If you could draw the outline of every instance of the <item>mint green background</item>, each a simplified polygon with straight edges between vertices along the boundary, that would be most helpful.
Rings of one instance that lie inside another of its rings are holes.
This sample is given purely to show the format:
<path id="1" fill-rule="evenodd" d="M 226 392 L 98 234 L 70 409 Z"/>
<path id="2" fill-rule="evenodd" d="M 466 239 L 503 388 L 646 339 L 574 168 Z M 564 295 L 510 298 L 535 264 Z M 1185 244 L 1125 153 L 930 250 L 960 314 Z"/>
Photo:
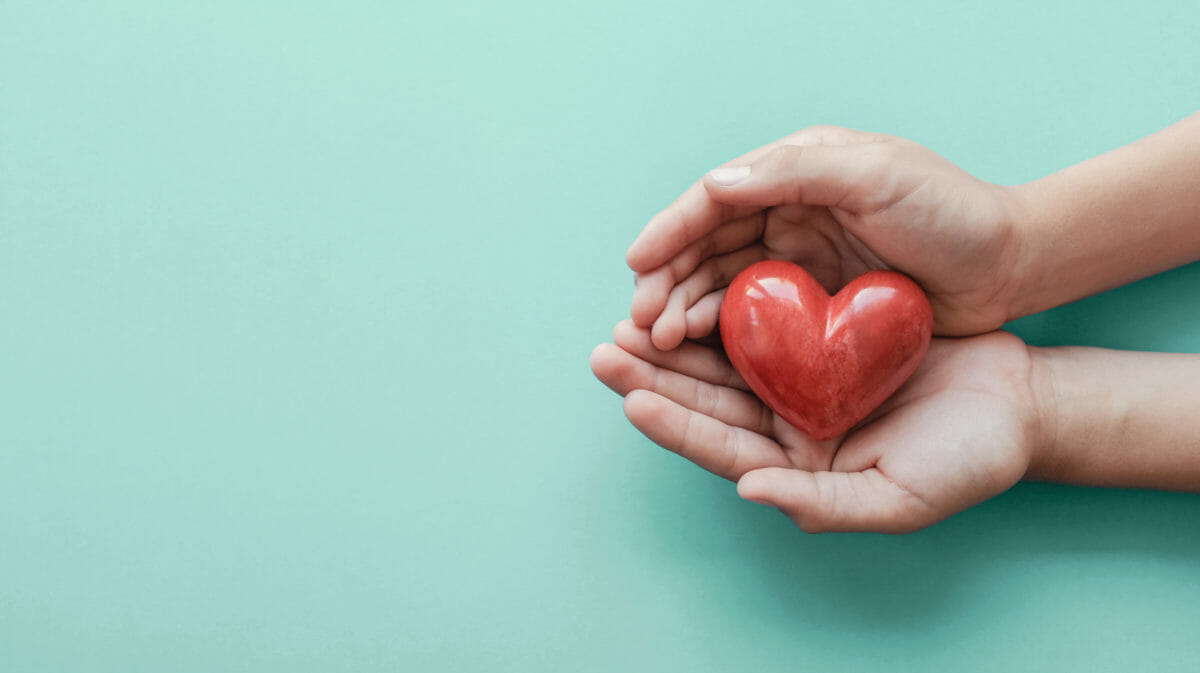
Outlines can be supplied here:
<path id="1" fill-rule="evenodd" d="M 1200 656 L 1200 501 L 1195 496 L 1025 485 L 918 535 L 804 535 L 773 511 L 738 500 L 732 486 L 651 445 L 624 421 L 617 398 L 590 377 L 586 355 L 625 314 L 632 284 L 622 253 L 645 221 L 712 165 L 811 123 L 833 123 L 913 137 L 990 181 L 1023 182 L 1137 138 L 1200 109 L 1200 5 L 1193 1 L 1115 4 L 1098 15 L 1085 2 L 925 3 L 485 3 L 217 4 L 0 2 L 0 671 L 666 671 L 1195 670 Z M 1016 324 L 1029 341 L 1200 351 L 1200 267 L 1192 266 Z"/>

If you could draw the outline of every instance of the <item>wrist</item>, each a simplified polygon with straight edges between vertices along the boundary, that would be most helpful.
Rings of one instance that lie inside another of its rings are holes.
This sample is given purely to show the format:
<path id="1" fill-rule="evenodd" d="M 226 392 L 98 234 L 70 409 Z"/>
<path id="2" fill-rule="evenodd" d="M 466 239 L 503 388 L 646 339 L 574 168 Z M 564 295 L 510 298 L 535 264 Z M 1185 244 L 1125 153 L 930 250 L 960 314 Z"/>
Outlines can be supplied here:
<path id="1" fill-rule="evenodd" d="M 1007 322 L 1048 309 L 1041 295 L 1047 283 L 1047 271 L 1051 268 L 1053 260 L 1046 257 L 1046 243 L 1047 199 L 1044 185 L 1039 181 L 1003 188 L 1006 194 L 1008 219 L 1007 226 L 1012 243 L 1007 249 L 1012 258 L 1007 266 L 1010 270 L 1004 300 Z"/>
<path id="2" fill-rule="evenodd" d="M 1050 348 L 1031 348 L 1032 374 L 1038 431 L 1026 477 L 1031 480 L 1096 485 L 1114 485 L 1126 480 L 1123 425 L 1131 414 L 1123 381 L 1129 377 L 1112 376 L 1114 368 L 1137 367 L 1125 353 L 1085 347 L 1054 347 Z M 1114 354 L 1123 356 L 1113 361 Z"/>
<path id="3" fill-rule="evenodd" d="M 1062 420 L 1060 414 L 1063 398 L 1060 394 L 1059 380 L 1061 363 L 1053 349 L 1028 346 L 1031 363 L 1031 400 L 1033 404 L 1030 437 L 1030 459 L 1025 478 L 1038 481 L 1053 481 L 1059 470 L 1060 425 Z"/>
<path id="4" fill-rule="evenodd" d="M 1017 254 L 1011 275 L 1008 311 L 1009 320 L 1046 310 L 1200 259 L 1200 227 L 1196 227 L 1197 189 L 1200 185 L 1200 114 L 1142 140 L 1025 184 L 1004 188 L 1012 215 L 1011 228 Z"/>
<path id="5" fill-rule="evenodd" d="M 1142 353 L 1079 347 L 1030 348 L 1032 398 L 1036 409 L 1031 427 L 1031 453 L 1025 479 L 1093 486 L 1200 491 L 1200 384 L 1200 357 L 1193 354 Z"/>

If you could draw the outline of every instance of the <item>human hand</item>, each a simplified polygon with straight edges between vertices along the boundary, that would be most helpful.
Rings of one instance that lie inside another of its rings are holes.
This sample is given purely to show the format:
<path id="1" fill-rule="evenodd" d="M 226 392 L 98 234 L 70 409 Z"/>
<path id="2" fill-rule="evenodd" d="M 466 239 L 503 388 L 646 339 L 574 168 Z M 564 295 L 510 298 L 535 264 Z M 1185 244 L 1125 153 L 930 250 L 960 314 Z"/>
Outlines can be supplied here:
<path id="1" fill-rule="evenodd" d="M 766 408 L 750 391 L 719 349 L 690 341 L 664 353 L 653 345 L 649 331 L 625 320 L 614 329 L 614 344 L 602 344 L 592 352 L 591 365 L 596 377 L 625 398 L 625 414 L 648 438 L 718 475 L 737 481 L 741 497 L 779 508 L 805 531 L 870 531 L 899 533 L 920 529 L 1006 490 L 1024 476 L 1040 438 L 1042 422 L 1034 400 L 1031 352 L 1017 337 L 1002 331 L 966 339 L 934 339 L 923 362 L 912 378 L 874 413 L 844 437 L 818 443 Z"/>
<path id="2" fill-rule="evenodd" d="M 978 180 L 928 149 L 904 139 L 834 127 L 812 127 L 752 152 L 709 174 L 651 220 L 628 251 L 627 262 L 638 275 L 631 313 L 636 325 L 652 328 L 652 343 L 662 351 L 710 333 L 715 325 L 724 288 L 744 268 L 762 259 L 782 259 L 803 266 L 831 293 L 869 270 L 894 269 L 910 275 L 927 291 L 934 311 L 936 335 L 970 335 L 994 330 L 1010 319 L 1011 295 L 1021 244 L 1017 225 L 1020 202 L 1012 189 Z"/>

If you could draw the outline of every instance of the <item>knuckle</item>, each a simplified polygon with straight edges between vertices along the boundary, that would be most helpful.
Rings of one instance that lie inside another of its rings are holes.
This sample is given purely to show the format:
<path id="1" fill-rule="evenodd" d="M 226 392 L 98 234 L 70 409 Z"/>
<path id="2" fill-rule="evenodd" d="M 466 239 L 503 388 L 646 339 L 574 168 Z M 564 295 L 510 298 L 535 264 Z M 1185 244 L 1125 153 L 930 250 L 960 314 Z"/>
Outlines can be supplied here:
<path id="1" fill-rule="evenodd" d="M 760 411 L 759 426 L 761 434 L 769 434 L 774 428 L 774 414 L 766 405 L 762 405 Z"/>
<path id="2" fill-rule="evenodd" d="M 875 143 L 869 143 L 862 148 L 865 156 L 869 162 L 875 165 L 881 166 L 893 164 L 900 160 L 904 149 L 897 143 L 890 141 L 882 141 Z"/>
<path id="3" fill-rule="evenodd" d="M 723 463 L 720 474 L 731 477 L 738 474 L 737 469 L 740 462 L 741 447 L 740 442 L 740 438 L 735 433 L 728 433 L 725 438 L 724 455 Z"/>
<path id="4" fill-rule="evenodd" d="M 696 430 L 691 416 L 689 415 L 685 420 L 683 427 L 674 445 L 673 450 L 686 459 L 692 460 L 693 456 L 693 447 L 695 443 L 694 434 Z"/>
<path id="5" fill-rule="evenodd" d="M 851 131 L 844 127 L 833 125 L 823 124 L 808 126 L 800 132 L 801 137 L 810 138 L 820 144 L 838 140 L 850 135 Z"/>
<path id="6" fill-rule="evenodd" d="M 794 165 L 800 161 L 805 151 L 803 146 L 791 144 L 787 144 L 774 149 L 767 157 L 766 163 L 770 166 L 778 168 Z"/>
<path id="7" fill-rule="evenodd" d="M 714 416 L 721 408 L 720 390 L 714 387 L 697 382 L 698 392 L 698 405 L 704 414 L 710 416 Z"/>

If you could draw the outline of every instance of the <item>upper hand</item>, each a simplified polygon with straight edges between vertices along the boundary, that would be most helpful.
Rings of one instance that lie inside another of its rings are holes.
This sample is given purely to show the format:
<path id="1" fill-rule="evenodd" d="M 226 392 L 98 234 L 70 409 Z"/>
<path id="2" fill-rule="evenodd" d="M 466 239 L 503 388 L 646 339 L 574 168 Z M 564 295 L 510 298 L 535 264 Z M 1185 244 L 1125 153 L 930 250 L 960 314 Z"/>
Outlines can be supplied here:
<path id="1" fill-rule="evenodd" d="M 698 338 L 713 331 L 723 290 L 740 270 L 761 259 L 783 259 L 803 266 L 832 293 L 867 270 L 894 269 L 910 275 L 928 292 L 934 311 L 936 335 L 968 335 L 994 330 L 1009 319 L 1020 244 L 1017 227 L 1018 201 L 1013 190 L 976 179 L 928 149 L 904 139 L 834 127 L 813 127 L 754 151 L 728 164 L 749 173 L 733 185 L 720 184 L 711 173 L 651 220 L 629 250 L 626 259 L 638 278 L 630 314 L 639 326 L 652 328 L 653 344 L 666 351 L 688 338 Z"/>
<path id="2" fill-rule="evenodd" d="M 875 412 L 844 438 L 815 442 L 762 405 L 718 349 L 690 341 L 666 353 L 651 345 L 649 332 L 625 320 L 614 331 L 615 344 L 602 344 L 592 353 L 592 368 L 598 378 L 625 398 L 625 413 L 634 425 L 655 442 L 721 476 L 737 481 L 741 497 L 779 508 L 805 531 L 856 531 L 905 532 L 922 528 L 1008 489 L 1025 474 L 1043 430 L 1033 393 L 1031 355 L 1017 337 L 1003 331 L 966 339 L 934 339 L 925 359 L 910 380 Z"/>

